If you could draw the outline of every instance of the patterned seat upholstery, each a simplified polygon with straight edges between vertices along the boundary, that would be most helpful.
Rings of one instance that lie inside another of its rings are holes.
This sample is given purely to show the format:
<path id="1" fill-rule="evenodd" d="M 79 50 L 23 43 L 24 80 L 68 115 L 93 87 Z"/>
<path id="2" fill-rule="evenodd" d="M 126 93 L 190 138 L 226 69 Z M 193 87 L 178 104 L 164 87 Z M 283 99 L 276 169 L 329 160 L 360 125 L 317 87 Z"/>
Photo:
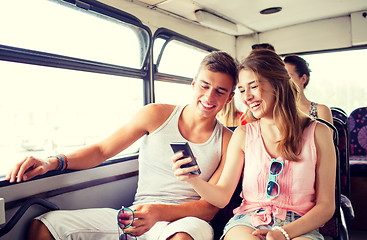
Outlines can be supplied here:
<path id="1" fill-rule="evenodd" d="M 348 116 L 345 111 L 340 108 L 336 107 L 332 107 L 330 108 L 332 115 L 332 117 L 335 118 L 340 119 L 343 123 L 347 124 Z"/>
<path id="2" fill-rule="evenodd" d="M 349 155 L 351 176 L 367 176 L 367 107 L 361 107 L 363 108 L 358 108 L 353 111 L 350 115 L 348 119 L 349 139 L 349 149 L 350 153 Z"/>

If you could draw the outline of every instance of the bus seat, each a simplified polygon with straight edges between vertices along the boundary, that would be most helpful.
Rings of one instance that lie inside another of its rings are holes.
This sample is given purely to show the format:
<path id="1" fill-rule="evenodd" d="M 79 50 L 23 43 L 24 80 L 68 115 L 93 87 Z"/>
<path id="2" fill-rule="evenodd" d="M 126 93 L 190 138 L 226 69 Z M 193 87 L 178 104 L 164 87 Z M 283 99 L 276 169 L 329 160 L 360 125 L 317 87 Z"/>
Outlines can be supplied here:
<path id="1" fill-rule="evenodd" d="M 349 151 L 349 145 L 348 143 L 349 139 L 347 126 L 347 122 L 343 122 L 340 118 L 336 117 L 333 117 L 333 124 L 337 130 L 338 134 L 339 140 L 337 144 L 339 152 L 340 166 L 340 173 L 341 189 L 341 193 L 350 199 L 350 176 Z"/>
<path id="2" fill-rule="evenodd" d="M 341 194 L 341 162 L 339 150 L 339 136 L 337 128 L 333 125 L 325 120 L 318 118 L 316 120 L 323 123 L 333 130 L 333 137 L 337 163 L 336 170 L 336 175 L 335 198 L 335 211 L 333 216 L 324 226 L 320 228 L 320 232 L 323 236 L 331 238 L 337 240 L 348 240 L 349 238 L 347 223 L 346 219 L 350 220 L 354 218 L 354 211 L 351 202 L 348 197 Z"/>
<path id="3" fill-rule="evenodd" d="M 23 204 L 16 212 L 13 216 L 0 230 L 0 238 L 6 234 L 13 229 L 13 228 L 18 222 L 25 213 L 31 206 L 36 204 L 42 206 L 47 209 L 47 211 L 55 210 L 59 210 L 59 207 L 52 203 L 43 199 L 39 198 L 31 198 Z"/>
<path id="4" fill-rule="evenodd" d="M 349 139 L 349 151 L 350 171 L 352 176 L 359 176 L 363 177 L 367 176 L 367 107 L 361 107 L 363 108 L 358 108 L 353 111 L 350 115 L 348 119 Z"/>
<path id="5" fill-rule="evenodd" d="M 367 107 L 363 107 L 353 110 L 348 119 L 349 141 L 349 157 L 350 165 L 351 187 L 351 200 L 353 204 L 356 214 L 355 218 L 350 222 L 350 227 L 354 229 L 359 229 L 366 230 L 367 228 L 365 217 L 367 212 L 365 204 L 367 199 L 366 195 L 367 183 Z"/>
<path id="6" fill-rule="evenodd" d="M 333 118 L 337 118 L 339 119 L 346 124 L 347 122 L 348 116 L 344 110 L 340 108 L 336 107 L 330 107 L 330 108 L 332 115 Z"/>

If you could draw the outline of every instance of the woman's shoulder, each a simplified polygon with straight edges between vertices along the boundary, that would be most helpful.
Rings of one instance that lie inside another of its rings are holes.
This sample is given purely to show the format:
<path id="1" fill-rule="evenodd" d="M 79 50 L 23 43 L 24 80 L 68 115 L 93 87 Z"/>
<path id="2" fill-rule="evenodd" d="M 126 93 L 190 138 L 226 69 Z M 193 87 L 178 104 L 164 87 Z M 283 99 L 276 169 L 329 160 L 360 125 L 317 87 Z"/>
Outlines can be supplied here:
<path id="1" fill-rule="evenodd" d="M 331 123 L 332 123 L 332 115 L 331 111 L 329 107 L 323 104 L 318 104 L 317 108 L 318 116 L 318 117 L 323 119 Z"/>
<path id="2" fill-rule="evenodd" d="M 238 126 L 234 132 L 234 134 L 241 135 L 246 135 L 246 134 L 254 131 L 257 132 L 259 127 L 258 120 L 255 121 L 249 122 L 248 122 L 244 125 Z"/>
<path id="3" fill-rule="evenodd" d="M 329 126 L 328 126 L 324 123 L 314 120 L 312 121 L 316 122 L 313 124 L 317 125 L 315 127 L 315 137 L 318 138 L 322 139 L 327 136 L 330 136 L 332 132 Z"/>
<path id="4" fill-rule="evenodd" d="M 318 111 L 322 110 L 323 111 L 330 111 L 330 108 L 324 104 L 322 104 L 318 103 L 317 106 Z"/>

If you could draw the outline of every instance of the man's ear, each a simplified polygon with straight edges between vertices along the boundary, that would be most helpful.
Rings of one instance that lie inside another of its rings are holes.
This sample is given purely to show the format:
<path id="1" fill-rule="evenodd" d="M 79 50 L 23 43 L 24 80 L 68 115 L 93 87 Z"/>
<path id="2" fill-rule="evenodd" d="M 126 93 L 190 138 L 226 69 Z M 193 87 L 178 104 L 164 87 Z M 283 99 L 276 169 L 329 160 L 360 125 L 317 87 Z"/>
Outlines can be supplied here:
<path id="1" fill-rule="evenodd" d="M 226 105 L 228 103 L 233 99 L 235 92 L 231 92 L 227 100 Z"/>
<path id="2" fill-rule="evenodd" d="M 196 79 L 194 78 L 191 83 L 191 84 L 193 88 L 196 82 Z"/>

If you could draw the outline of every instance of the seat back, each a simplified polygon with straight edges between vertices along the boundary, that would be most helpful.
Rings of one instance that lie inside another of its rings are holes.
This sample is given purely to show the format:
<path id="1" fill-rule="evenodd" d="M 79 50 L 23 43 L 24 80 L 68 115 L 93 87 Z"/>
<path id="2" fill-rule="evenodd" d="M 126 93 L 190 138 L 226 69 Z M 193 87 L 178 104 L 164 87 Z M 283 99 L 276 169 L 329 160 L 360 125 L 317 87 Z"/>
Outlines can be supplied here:
<path id="1" fill-rule="evenodd" d="M 341 193 L 350 199 L 350 175 L 349 154 L 349 143 L 348 145 L 349 139 L 347 126 L 347 122 L 344 122 L 340 119 L 336 117 L 333 117 L 333 124 L 335 127 L 337 131 L 338 135 L 338 141 L 337 146 L 339 151 L 340 169 L 340 177 Z"/>
<path id="2" fill-rule="evenodd" d="M 348 234 L 346 234 L 346 237 L 343 236 L 347 230 L 346 226 L 343 226 L 343 222 L 344 222 L 341 211 L 341 195 L 340 191 L 341 187 L 340 182 L 340 164 L 338 144 L 339 144 L 339 137 L 338 132 L 335 126 L 324 120 L 319 118 L 316 119 L 316 120 L 325 124 L 333 130 L 333 134 L 334 146 L 335 147 L 337 164 L 336 169 L 336 175 L 335 198 L 335 211 L 333 216 L 324 226 L 319 229 L 321 234 L 324 236 L 332 237 L 334 239 L 348 239 Z"/>
<path id="3" fill-rule="evenodd" d="M 367 107 L 361 107 L 363 108 L 358 108 L 353 111 L 350 115 L 348 119 L 349 141 L 349 157 L 351 169 L 351 176 L 366 176 L 367 172 Z"/>
<path id="4" fill-rule="evenodd" d="M 344 123 L 346 124 L 347 122 L 348 116 L 345 111 L 340 108 L 335 107 L 331 107 L 330 109 L 332 114 L 332 117 L 335 118 L 339 119 Z"/>

